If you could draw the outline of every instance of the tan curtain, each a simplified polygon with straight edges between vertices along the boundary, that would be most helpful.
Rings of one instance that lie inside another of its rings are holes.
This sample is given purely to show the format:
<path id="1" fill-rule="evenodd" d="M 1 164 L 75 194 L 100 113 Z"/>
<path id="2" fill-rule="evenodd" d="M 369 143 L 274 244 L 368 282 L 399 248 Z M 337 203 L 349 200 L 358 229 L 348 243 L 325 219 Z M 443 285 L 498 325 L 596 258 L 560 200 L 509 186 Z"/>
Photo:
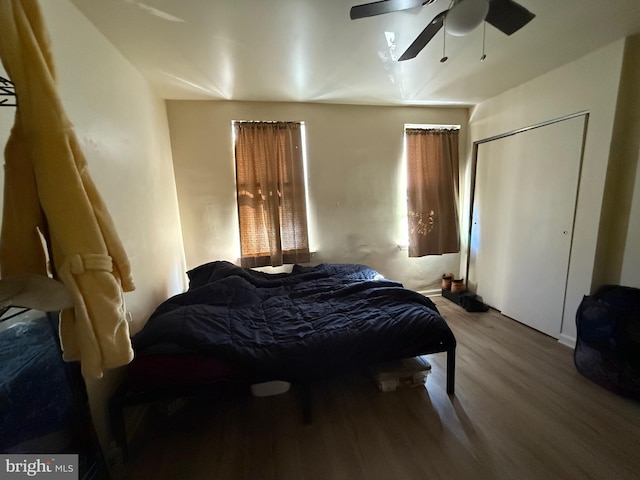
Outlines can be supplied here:
<path id="1" fill-rule="evenodd" d="M 5 150 L 5 197 L 0 254 L 2 277 L 35 274 L 48 276 L 46 261 L 39 230 L 52 254 L 53 271 L 73 295 L 74 308 L 62 311 L 60 322 L 60 336 L 65 360 L 80 360 L 83 376 L 88 377 L 102 377 L 104 369 L 125 365 L 133 359 L 123 292 L 135 289 L 129 261 L 108 211 L 89 175 L 87 163 L 57 92 L 50 42 L 38 3 L 34 0 L 0 0 L 0 54 L 4 67 L 14 84 L 18 102 L 14 125 Z"/>
<path id="2" fill-rule="evenodd" d="M 409 257 L 415 257 L 460 252 L 457 210 L 458 188 L 458 130 L 448 129 L 406 129 L 406 138 L 409 240 Z"/>
<path id="3" fill-rule="evenodd" d="M 304 263 L 310 260 L 308 241 L 301 124 L 297 122 L 235 122 L 236 143 L 235 152 L 241 251 L 241 263 L 243 267 L 276 266 L 286 263 Z"/>

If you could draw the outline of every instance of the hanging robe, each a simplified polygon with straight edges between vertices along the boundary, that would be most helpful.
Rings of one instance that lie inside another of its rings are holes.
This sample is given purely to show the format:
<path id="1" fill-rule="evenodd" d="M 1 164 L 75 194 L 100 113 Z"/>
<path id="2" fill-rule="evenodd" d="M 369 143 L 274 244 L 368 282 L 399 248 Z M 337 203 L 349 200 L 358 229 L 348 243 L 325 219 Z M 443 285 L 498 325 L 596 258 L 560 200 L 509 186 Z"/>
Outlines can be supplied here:
<path id="1" fill-rule="evenodd" d="M 63 282 L 73 296 L 74 308 L 62 311 L 60 318 L 60 337 L 64 359 L 71 361 L 79 360 L 84 377 L 101 378 L 105 369 L 126 365 L 133 357 L 123 292 L 135 289 L 128 258 L 107 208 L 89 174 L 87 162 L 80 147 L 72 125 L 66 115 L 57 92 L 50 42 L 37 0 L 0 0 L 0 55 L 5 70 L 14 84 L 18 103 L 14 124 L 5 151 L 5 176 L 3 221 L 0 239 L 0 266 L 2 277 L 29 274 L 48 275 L 45 250 L 50 253 L 53 275 Z"/>

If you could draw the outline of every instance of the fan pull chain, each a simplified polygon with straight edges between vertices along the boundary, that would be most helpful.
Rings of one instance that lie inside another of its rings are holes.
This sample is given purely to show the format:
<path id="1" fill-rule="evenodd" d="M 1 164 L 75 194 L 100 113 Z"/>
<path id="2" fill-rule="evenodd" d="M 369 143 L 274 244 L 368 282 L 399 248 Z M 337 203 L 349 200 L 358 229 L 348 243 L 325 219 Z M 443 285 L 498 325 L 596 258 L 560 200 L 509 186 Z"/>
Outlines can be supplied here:
<path id="1" fill-rule="evenodd" d="M 483 22 L 483 34 L 482 51 L 482 55 L 480 59 L 481 63 L 482 62 L 486 59 L 485 48 L 486 28 L 486 22 Z"/>
<path id="2" fill-rule="evenodd" d="M 445 52 L 446 42 L 446 16 L 444 22 L 443 27 L 443 53 L 442 57 L 440 60 L 441 64 L 442 63 L 446 62 L 448 59 Z"/>

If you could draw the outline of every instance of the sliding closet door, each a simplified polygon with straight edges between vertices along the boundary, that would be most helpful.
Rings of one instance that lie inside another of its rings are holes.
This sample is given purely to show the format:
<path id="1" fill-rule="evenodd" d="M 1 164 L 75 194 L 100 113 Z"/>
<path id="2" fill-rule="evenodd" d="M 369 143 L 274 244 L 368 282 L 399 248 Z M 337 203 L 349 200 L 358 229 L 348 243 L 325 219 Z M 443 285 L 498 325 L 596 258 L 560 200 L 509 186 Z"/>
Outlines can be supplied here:
<path id="1" fill-rule="evenodd" d="M 469 269 L 469 286 L 488 304 L 510 317 L 557 338 L 561 329 L 578 183 L 581 163 L 585 116 L 578 116 L 479 144 L 478 148 Z"/>

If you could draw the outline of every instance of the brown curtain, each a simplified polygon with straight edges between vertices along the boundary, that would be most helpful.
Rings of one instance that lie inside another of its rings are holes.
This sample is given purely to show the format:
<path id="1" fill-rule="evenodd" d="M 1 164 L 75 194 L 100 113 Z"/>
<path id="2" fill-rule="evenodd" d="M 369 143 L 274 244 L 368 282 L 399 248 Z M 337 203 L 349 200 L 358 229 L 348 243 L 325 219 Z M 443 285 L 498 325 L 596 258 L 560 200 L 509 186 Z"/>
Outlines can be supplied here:
<path id="1" fill-rule="evenodd" d="M 243 267 L 276 266 L 286 263 L 304 263 L 310 260 L 308 238 L 301 124 L 297 122 L 235 122 L 236 143 L 235 147 L 237 194 L 239 217 L 241 252 L 241 263 Z"/>
<path id="2" fill-rule="evenodd" d="M 460 252 L 457 209 L 458 189 L 458 130 L 448 129 L 405 129 L 406 137 L 409 239 L 409 257 L 415 257 Z"/>

